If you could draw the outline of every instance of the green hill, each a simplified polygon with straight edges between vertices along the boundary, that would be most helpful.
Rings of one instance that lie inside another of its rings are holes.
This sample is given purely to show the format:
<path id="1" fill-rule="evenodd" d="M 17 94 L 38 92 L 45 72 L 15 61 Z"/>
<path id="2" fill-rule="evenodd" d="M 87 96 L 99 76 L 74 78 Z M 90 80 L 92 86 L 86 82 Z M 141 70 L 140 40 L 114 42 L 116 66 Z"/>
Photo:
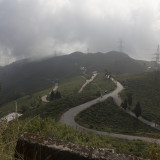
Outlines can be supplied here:
<path id="1" fill-rule="evenodd" d="M 160 72 L 145 72 L 147 73 L 132 75 L 122 75 L 117 77 L 126 88 L 122 93 L 121 95 L 123 99 L 126 98 L 127 93 L 132 93 L 133 104 L 129 107 L 133 110 L 137 102 L 139 101 L 141 105 L 142 111 L 142 116 L 147 119 L 151 121 L 156 121 L 160 122 L 160 98 Z"/>
<path id="2" fill-rule="evenodd" d="M 114 51 L 106 53 L 84 54 L 80 52 L 76 52 L 69 55 L 59 56 L 51 58 L 45 59 L 39 61 L 21 60 L 4 67 L 0 67 L 0 82 L 2 86 L 2 92 L 0 96 L 0 104 L 10 100 L 13 100 L 26 95 L 32 93 L 51 87 L 57 79 L 61 81 L 64 79 L 72 77 L 78 75 L 83 72 L 80 69 L 82 66 L 87 68 L 87 72 L 91 72 L 96 70 L 103 73 L 105 69 L 115 74 L 120 73 L 137 73 L 145 71 L 149 62 L 135 60 L 131 58 L 127 55 L 123 53 Z"/>
<path id="3" fill-rule="evenodd" d="M 149 133 L 159 133 L 160 135 L 160 131 L 157 130 L 143 123 L 136 118 L 131 116 L 122 109 L 116 105 L 115 104 L 112 98 L 110 98 L 105 101 L 100 103 L 98 103 L 83 111 L 76 116 L 76 121 L 83 126 L 96 130 L 102 131 L 119 133 L 130 134 L 134 134 L 142 132 Z"/>

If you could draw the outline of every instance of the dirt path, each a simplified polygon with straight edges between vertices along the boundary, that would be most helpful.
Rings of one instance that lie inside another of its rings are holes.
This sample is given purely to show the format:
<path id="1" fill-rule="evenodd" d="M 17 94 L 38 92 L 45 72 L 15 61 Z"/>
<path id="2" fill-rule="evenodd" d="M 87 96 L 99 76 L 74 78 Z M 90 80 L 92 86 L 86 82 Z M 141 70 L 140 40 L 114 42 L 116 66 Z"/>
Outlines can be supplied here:
<path id="1" fill-rule="evenodd" d="M 60 118 L 60 123 L 67 124 L 65 125 L 71 126 L 77 129 L 84 130 L 92 131 L 96 133 L 96 134 L 105 135 L 112 137 L 120 138 L 124 139 L 133 140 L 141 140 L 147 142 L 160 144 L 160 140 L 151 138 L 135 136 L 120 134 L 111 133 L 99 131 L 89 129 L 79 125 L 79 124 L 76 123 L 74 117 L 80 112 L 99 102 L 106 100 L 109 97 L 113 97 L 114 100 L 119 107 L 121 103 L 121 99 L 118 94 L 124 89 L 122 85 L 117 81 L 112 78 L 112 81 L 117 84 L 117 88 L 113 91 L 110 93 L 103 96 L 102 98 L 100 97 L 85 103 L 70 109 L 62 115 L 61 120 Z M 153 127 L 153 126 L 152 122 L 147 121 L 141 118 L 138 119 L 149 125 Z M 128 113 L 132 115 L 132 116 L 136 116 L 133 113 L 128 111 Z"/>
<path id="2" fill-rule="evenodd" d="M 87 84 L 88 84 L 94 80 L 97 75 L 97 73 L 94 73 L 91 78 L 92 79 L 86 80 L 86 81 L 80 89 L 78 93 L 81 93 Z"/>
<path id="3" fill-rule="evenodd" d="M 41 99 L 42 101 L 48 103 L 46 102 L 50 102 L 47 100 L 47 95 L 45 95 L 41 97 Z M 58 88 L 58 83 L 56 83 L 54 89 L 53 87 L 53 91 L 56 91 Z M 50 91 L 50 93 L 51 93 L 51 92 Z"/>

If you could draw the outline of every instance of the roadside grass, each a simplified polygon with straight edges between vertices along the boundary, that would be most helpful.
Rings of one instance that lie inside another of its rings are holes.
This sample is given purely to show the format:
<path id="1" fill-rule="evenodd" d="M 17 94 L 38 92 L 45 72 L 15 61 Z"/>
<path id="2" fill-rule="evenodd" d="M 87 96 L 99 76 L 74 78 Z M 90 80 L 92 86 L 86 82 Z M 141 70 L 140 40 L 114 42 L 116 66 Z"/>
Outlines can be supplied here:
<path id="1" fill-rule="evenodd" d="M 16 120 L 9 123 L 4 123 L 4 124 L 0 126 L 0 159 L 7 160 L 13 159 L 16 144 L 17 140 L 24 132 L 35 133 L 35 134 L 50 137 L 59 140 L 61 140 L 83 145 L 98 148 L 108 148 L 115 149 L 116 154 L 117 153 L 122 153 L 128 155 L 134 155 L 140 157 L 146 158 L 150 158 L 154 154 L 158 152 L 159 154 L 160 152 L 160 146 L 156 144 L 152 144 L 143 142 L 138 140 L 128 140 L 116 138 L 112 138 L 107 136 L 97 135 L 92 132 L 80 131 L 74 129 L 70 127 L 64 126 L 66 125 L 57 124 L 54 119 L 50 118 L 47 118 L 43 119 L 39 117 L 33 117 L 35 118 L 23 120 L 25 121 Z"/>
<path id="2" fill-rule="evenodd" d="M 133 102 L 131 106 L 129 106 L 132 111 L 136 105 L 137 102 L 139 101 L 141 105 L 142 113 L 142 115 L 144 118 L 154 122 L 155 121 L 160 122 L 160 99 L 159 101 L 160 95 L 160 72 L 147 72 L 145 73 L 133 75 L 120 75 L 115 77 L 127 88 L 120 94 L 123 100 L 124 98 L 125 100 L 127 93 L 132 93 L 132 100 Z"/>
<path id="3" fill-rule="evenodd" d="M 153 135 L 155 134 L 160 136 L 160 131 L 157 130 L 143 123 L 136 118 L 131 116 L 127 113 L 121 108 L 116 105 L 115 104 L 112 98 L 111 97 L 105 101 L 94 105 L 78 114 L 75 119 L 79 124 L 87 128 L 94 129 L 94 130 L 110 132 L 127 134 L 131 134 L 144 133 L 142 132 L 148 133 L 152 133 Z"/>

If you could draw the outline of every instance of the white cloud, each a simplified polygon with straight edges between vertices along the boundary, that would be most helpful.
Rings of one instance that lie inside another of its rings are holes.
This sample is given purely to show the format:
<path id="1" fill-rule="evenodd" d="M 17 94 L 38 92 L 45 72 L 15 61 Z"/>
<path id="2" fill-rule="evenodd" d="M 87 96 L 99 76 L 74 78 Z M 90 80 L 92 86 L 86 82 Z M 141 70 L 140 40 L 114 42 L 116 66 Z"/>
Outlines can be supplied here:
<path id="1" fill-rule="evenodd" d="M 0 49 L 1 57 L 9 57 L 12 59 L 19 59 L 27 57 L 45 56 L 54 54 L 56 52 L 68 53 L 77 50 L 84 51 L 88 48 L 93 52 L 101 51 L 105 52 L 110 50 L 117 49 L 119 39 L 122 39 L 125 43 L 125 50 L 131 56 L 139 58 L 150 58 L 149 54 L 153 53 L 156 46 L 160 41 L 159 32 L 160 34 L 160 0 L 153 1 L 147 0 L 72 0 L 13 0 L 15 1 L 7 0 L 0 0 Z M 7 54 L 9 50 L 11 54 Z"/>

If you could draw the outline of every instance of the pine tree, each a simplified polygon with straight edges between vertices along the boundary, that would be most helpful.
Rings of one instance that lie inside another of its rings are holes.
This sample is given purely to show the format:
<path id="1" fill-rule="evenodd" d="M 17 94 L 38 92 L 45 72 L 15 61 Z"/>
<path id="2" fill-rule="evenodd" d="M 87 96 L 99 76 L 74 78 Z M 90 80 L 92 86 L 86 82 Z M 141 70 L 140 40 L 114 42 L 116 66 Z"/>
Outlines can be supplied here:
<path id="1" fill-rule="evenodd" d="M 121 103 L 122 108 L 124 108 L 126 110 L 128 106 L 127 104 L 127 100 L 126 98 L 122 104 Z"/>
<path id="2" fill-rule="evenodd" d="M 126 110 L 128 106 L 127 104 L 127 100 L 125 98 L 124 105 L 124 109 Z"/>
<path id="3" fill-rule="evenodd" d="M 134 112 L 137 118 L 141 115 L 141 107 L 139 102 L 138 101 L 134 110 Z"/>
<path id="4" fill-rule="evenodd" d="M 130 106 L 132 105 L 132 93 L 128 93 L 127 96 L 127 101 Z"/>
<path id="5" fill-rule="evenodd" d="M 52 90 L 50 94 L 50 100 L 53 100 L 55 98 L 55 94 L 53 90 Z"/>
<path id="6" fill-rule="evenodd" d="M 61 94 L 58 90 L 55 95 L 56 100 L 57 99 L 61 98 Z"/>

